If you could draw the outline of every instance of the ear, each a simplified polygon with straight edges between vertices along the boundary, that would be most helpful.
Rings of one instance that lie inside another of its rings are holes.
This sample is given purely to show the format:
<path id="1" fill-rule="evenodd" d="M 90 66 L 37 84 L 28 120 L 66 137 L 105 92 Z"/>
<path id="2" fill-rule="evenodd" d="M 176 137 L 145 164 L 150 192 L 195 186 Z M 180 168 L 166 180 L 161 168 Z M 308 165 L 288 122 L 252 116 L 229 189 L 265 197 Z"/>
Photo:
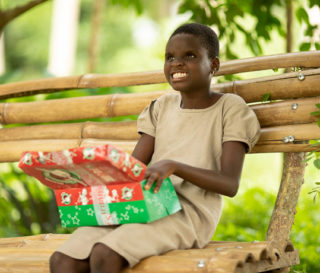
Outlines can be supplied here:
<path id="1" fill-rule="evenodd" d="M 218 57 L 215 57 L 211 59 L 211 73 L 214 74 L 218 71 L 220 66 L 220 62 Z"/>

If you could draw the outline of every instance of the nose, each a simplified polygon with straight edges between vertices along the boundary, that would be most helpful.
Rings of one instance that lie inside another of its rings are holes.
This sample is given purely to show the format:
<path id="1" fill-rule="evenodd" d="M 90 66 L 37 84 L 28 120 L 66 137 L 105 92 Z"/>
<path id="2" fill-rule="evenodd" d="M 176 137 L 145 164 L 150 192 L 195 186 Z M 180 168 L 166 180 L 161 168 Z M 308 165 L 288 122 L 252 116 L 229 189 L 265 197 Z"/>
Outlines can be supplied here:
<path id="1" fill-rule="evenodd" d="M 183 58 L 177 57 L 172 61 L 172 65 L 174 66 L 178 66 L 179 67 L 184 65 L 184 61 Z"/>

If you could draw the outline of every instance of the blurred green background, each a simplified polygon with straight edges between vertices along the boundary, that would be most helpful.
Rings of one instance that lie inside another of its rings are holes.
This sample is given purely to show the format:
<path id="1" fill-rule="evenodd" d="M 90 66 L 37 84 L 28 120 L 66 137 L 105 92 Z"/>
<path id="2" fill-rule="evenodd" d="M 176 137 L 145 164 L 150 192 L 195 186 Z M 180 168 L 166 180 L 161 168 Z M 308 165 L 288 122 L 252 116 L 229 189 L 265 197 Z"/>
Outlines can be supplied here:
<path id="1" fill-rule="evenodd" d="M 193 0 L 177 1 L 160 0 L 152 1 L 109 0 L 104 3 L 98 41 L 98 53 L 93 73 L 122 73 L 161 69 L 163 65 L 164 49 L 168 37 L 177 26 L 189 20 L 205 23 L 213 26 L 218 31 L 221 44 L 221 62 L 230 59 L 282 53 L 286 52 L 286 1 L 210 1 L 215 4 L 213 11 L 208 6 L 209 1 L 197 1 Z M 222 218 L 213 240 L 245 241 L 264 240 L 281 177 L 283 154 L 253 154 L 246 157 L 239 194 L 234 198 L 224 198 L 224 210 Z M 15 164 L 0 163 L 0 237 L 18 236 L 51 232 L 72 232 L 72 229 L 61 228 L 55 203 L 52 192 L 34 179 L 24 174 Z M 52 23 L 53 1 L 47 1 L 16 18 L 4 28 L 4 46 L 5 72 L 0 77 L 0 84 L 54 76 L 48 69 L 48 64 L 50 45 L 50 34 Z M 320 231 L 319 200 L 315 202 L 309 192 L 316 186 L 315 182 L 320 181 L 320 172 L 310 160 L 306 169 L 305 182 L 300 197 L 291 238 L 295 246 L 300 250 L 301 264 L 293 268 L 291 272 L 320 272 Z M 293 15 L 292 26 L 293 32 L 292 51 L 319 49 L 319 21 L 314 21 L 312 9 L 319 8 L 317 1 L 302 1 L 293 1 Z M 88 73 L 90 35 L 94 1 L 82 0 L 79 6 L 79 18 L 74 68 L 69 74 L 76 75 Z M 154 89 L 159 90 L 169 88 L 165 83 L 156 87 L 104 88 L 72 91 L 7 100 L 8 101 L 25 101 L 66 97 L 76 95 L 80 96 L 121 92 L 142 92 Z M 26 0 L 12 1 L 0 0 L 0 9 L 7 10 L 29 2 Z M 245 78 L 279 72 L 268 71 L 249 75 L 245 74 L 236 77 Z M 226 81 L 224 77 L 217 81 Z"/>

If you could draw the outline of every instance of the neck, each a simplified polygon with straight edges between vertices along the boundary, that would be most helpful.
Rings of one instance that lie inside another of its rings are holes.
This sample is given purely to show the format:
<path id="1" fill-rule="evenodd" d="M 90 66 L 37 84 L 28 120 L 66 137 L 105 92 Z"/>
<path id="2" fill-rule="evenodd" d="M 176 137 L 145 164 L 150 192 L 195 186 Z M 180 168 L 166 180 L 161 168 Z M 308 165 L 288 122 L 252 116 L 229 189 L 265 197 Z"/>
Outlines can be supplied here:
<path id="1" fill-rule="evenodd" d="M 212 105 L 217 101 L 220 96 L 220 94 L 214 92 L 209 90 L 207 93 L 186 93 L 180 92 L 182 98 L 180 107 L 184 109 L 199 109 L 206 108 Z"/>

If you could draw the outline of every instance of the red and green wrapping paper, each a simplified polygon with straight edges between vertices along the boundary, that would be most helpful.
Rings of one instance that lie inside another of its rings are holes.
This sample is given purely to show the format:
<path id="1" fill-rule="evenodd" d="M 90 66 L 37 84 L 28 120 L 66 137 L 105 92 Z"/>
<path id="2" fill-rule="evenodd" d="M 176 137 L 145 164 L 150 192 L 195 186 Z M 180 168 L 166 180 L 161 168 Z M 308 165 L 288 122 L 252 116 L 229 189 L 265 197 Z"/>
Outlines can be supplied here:
<path id="1" fill-rule="evenodd" d="M 153 221 L 179 211 L 181 207 L 175 191 L 169 178 L 164 181 L 158 193 L 154 194 L 152 190 L 145 191 L 143 186 L 146 182 L 142 181 L 146 167 L 143 163 L 126 153 L 111 145 L 104 145 L 95 147 L 77 148 L 55 152 L 25 152 L 20 159 L 19 166 L 26 173 L 36 178 L 46 185 L 54 189 L 62 226 L 67 227 L 84 226 L 111 225 L 129 223 L 144 223 Z"/>

